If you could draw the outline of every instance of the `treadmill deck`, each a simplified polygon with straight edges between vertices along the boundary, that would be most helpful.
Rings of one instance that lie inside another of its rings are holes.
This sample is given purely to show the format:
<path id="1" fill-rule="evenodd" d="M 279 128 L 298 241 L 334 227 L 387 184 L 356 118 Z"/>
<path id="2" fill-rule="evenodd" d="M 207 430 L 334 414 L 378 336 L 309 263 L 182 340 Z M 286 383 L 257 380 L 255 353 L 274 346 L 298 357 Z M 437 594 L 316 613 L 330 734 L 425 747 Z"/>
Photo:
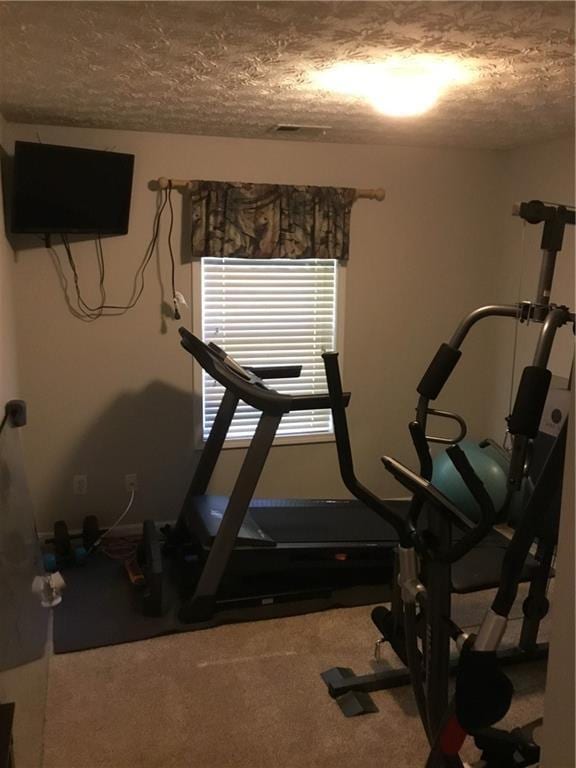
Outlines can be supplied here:
<path id="1" fill-rule="evenodd" d="M 357 546 L 381 545 L 387 547 L 394 547 L 398 540 L 395 530 L 371 510 L 356 500 L 266 499 L 253 499 L 238 537 L 238 545 L 261 547 L 284 545 L 324 547 L 332 547 L 340 545 Z M 209 546 L 217 532 L 229 498 L 222 496 L 204 495 L 195 498 L 186 515 L 189 528 L 194 535 L 198 537 L 204 546 Z M 395 500 L 388 502 L 394 511 L 407 514 L 409 500 Z"/>

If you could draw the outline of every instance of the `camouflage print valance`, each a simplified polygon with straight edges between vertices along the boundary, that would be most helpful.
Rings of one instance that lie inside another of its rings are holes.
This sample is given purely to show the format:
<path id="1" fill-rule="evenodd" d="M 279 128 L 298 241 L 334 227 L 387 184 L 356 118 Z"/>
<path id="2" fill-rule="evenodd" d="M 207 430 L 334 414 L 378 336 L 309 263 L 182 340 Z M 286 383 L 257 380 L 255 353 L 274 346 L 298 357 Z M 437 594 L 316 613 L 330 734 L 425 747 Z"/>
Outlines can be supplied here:
<path id="1" fill-rule="evenodd" d="M 238 257 L 260 259 L 301 259 L 314 258 L 346 260 L 349 254 L 349 233 L 351 208 L 355 198 L 355 189 L 345 188 L 228 183 L 205 181 L 192 183 L 190 197 L 192 233 L 192 257 Z"/>

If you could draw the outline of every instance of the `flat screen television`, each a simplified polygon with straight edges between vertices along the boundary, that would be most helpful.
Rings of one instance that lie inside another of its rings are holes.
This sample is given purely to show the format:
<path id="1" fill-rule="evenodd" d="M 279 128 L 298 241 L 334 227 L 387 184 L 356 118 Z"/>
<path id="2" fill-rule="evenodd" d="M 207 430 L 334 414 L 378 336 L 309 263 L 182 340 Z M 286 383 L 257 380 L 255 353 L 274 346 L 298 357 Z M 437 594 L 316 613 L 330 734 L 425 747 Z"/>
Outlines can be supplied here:
<path id="1" fill-rule="evenodd" d="M 12 196 L 11 229 L 13 233 L 63 234 L 80 233 L 99 235 L 126 234 L 128 230 L 134 159 L 133 155 L 99 150 L 17 141 L 15 145 Z"/>

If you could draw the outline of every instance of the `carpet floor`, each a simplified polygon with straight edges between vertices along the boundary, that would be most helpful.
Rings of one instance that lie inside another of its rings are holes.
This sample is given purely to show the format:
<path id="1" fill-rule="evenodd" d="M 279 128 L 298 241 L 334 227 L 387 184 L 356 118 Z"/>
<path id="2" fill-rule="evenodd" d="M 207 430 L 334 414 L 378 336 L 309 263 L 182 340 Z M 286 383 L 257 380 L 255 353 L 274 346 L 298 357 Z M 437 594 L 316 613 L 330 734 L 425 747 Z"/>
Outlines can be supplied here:
<path id="1" fill-rule="evenodd" d="M 372 694 L 380 712 L 347 720 L 329 697 L 319 674 L 331 665 L 350 666 L 358 672 L 368 672 L 376 633 L 370 619 L 370 608 L 362 607 L 211 629 L 51 657 L 43 768 L 262 768 L 343 768 L 361 764 L 363 768 L 416 768 L 425 764 L 426 744 L 409 687 Z M 537 662 L 510 669 L 517 693 L 509 720 L 520 725 L 541 715 L 546 664 Z M 473 626 L 480 618 L 489 597 L 485 594 L 455 599 L 455 619 L 463 626 Z M 518 631 L 520 621 L 512 621 L 510 640 Z M 514 615 L 521 615 L 518 602 Z"/>

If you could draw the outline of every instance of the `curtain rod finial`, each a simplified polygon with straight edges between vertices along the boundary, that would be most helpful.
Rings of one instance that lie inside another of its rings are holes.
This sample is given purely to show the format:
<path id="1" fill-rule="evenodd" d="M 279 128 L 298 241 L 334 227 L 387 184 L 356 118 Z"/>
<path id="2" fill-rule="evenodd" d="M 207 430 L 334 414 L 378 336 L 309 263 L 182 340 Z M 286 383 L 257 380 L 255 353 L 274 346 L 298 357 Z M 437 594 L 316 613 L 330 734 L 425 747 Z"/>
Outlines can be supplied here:
<path id="1" fill-rule="evenodd" d="M 385 199 L 386 193 L 383 188 L 376 188 L 374 189 L 358 189 L 356 195 L 356 199 L 366 199 L 375 200 L 379 202 L 383 201 Z"/>

